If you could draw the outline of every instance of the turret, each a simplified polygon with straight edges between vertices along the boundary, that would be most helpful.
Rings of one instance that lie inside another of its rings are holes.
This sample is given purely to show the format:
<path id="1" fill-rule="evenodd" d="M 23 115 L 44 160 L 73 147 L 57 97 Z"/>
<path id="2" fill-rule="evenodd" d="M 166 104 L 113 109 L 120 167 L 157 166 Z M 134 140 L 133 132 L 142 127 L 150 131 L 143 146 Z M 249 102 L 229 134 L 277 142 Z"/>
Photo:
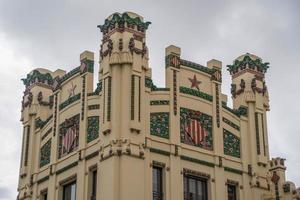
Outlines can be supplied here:
<path id="1" fill-rule="evenodd" d="M 269 109 L 269 102 L 268 93 L 265 81 L 265 75 L 269 67 L 269 63 L 264 63 L 262 59 L 252 54 L 247 53 L 234 60 L 233 65 L 226 65 L 232 77 L 231 91 L 233 102 L 233 109 L 239 111 L 243 111 L 244 115 L 241 116 L 241 123 L 247 125 L 247 133 L 244 140 L 247 146 L 245 150 L 247 152 L 248 172 L 252 177 L 252 181 L 251 185 L 254 187 L 263 188 L 267 188 L 267 181 L 261 178 L 268 170 L 267 166 L 269 158 L 267 125 L 266 113 Z"/>
<path id="2" fill-rule="evenodd" d="M 103 133 L 106 134 L 113 132 L 112 138 L 128 137 L 128 133 L 132 132 L 139 134 L 141 131 L 140 123 L 142 119 L 141 107 L 143 103 L 141 101 L 144 97 L 144 87 L 145 77 L 150 75 L 150 71 L 148 65 L 148 50 L 146 46 L 146 31 L 150 23 L 151 22 L 145 22 L 140 15 L 130 12 L 126 12 L 122 14 L 115 13 L 108 17 L 103 25 L 98 26 L 103 34 L 102 42 L 100 50 L 100 60 L 99 81 L 102 82 L 103 88 L 103 96 L 102 100 L 103 106 Z M 131 89 L 130 93 L 127 92 L 129 87 Z M 122 100 L 120 105 L 120 99 Z M 121 131 L 123 135 L 121 136 Z"/>

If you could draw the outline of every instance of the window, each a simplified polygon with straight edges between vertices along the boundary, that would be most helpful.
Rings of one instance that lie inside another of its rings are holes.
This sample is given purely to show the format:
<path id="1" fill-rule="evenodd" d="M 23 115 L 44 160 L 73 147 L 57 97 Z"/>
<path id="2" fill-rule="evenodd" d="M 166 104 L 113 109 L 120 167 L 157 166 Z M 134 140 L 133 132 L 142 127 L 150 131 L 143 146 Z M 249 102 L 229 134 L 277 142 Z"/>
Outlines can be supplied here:
<path id="1" fill-rule="evenodd" d="M 41 200 L 48 200 L 48 198 L 47 191 L 43 192 L 41 194 Z"/>
<path id="2" fill-rule="evenodd" d="M 96 200 L 97 194 L 96 196 L 97 192 L 97 170 L 95 170 L 91 172 L 92 186 L 91 184 L 92 188 L 91 193 L 90 200 Z"/>
<path id="3" fill-rule="evenodd" d="M 69 184 L 63 186 L 63 200 L 76 200 L 76 182 L 73 182 Z"/>
<path id="4" fill-rule="evenodd" d="M 184 200 L 206 200 L 208 199 L 207 190 L 207 180 L 203 178 L 191 176 L 189 175 L 185 175 L 184 178 Z"/>
<path id="5" fill-rule="evenodd" d="M 160 167 L 153 166 L 152 177 L 153 180 L 152 185 L 153 190 L 152 192 L 153 196 L 153 200 L 163 200 L 163 179 L 162 168 Z"/>
<path id="6" fill-rule="evenodd" d="M 228 200 L 237 200 L 236 189 L 236 185 L 230 184 L 227 185 Z"/>

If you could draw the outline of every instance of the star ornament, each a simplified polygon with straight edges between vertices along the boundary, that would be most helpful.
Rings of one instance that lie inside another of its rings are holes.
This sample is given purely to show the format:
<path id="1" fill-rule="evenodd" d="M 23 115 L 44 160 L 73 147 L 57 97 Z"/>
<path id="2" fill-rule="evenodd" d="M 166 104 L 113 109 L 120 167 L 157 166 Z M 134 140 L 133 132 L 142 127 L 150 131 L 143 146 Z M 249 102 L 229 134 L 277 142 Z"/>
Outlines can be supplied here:
<path id="1" fill-rule="evenodd" d="M 195 88 L 193 87 L 197 88 L 198 92 L 200 89 L 199 88 L 199 84 L 201 84 L 201 81 L 198 81 L 196 77 L 196 76 L 195 74 L 193 78 L 188 78 L 191 83 L 191 88 Z"/>

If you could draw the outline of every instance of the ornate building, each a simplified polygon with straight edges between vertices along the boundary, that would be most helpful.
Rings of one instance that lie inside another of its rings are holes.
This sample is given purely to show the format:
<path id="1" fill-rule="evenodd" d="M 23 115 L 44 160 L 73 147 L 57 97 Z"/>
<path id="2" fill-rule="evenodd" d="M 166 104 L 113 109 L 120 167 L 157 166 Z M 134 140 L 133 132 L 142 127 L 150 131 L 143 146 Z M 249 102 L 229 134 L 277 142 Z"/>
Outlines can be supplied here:
<path id="1" fill-rule="evenodd" d="M 108 17 L 103 25 L 98 26 L 103 35 L 100 53 L 100 65 L 97 87 L 93 90 L 94 64 L 94 53 L 86 51 L 81 54 L 79 66 L 67 73 L 62 70 L 51 71 L 39 68 L 32 71 L 23 80 L 25 88 L 22 104 L 22 113 L 21 120 L 24 126 L 18 190 L 18 199 L 81 200 L 151 200 L 207 200 L 237 200 L 276 200 L 283 199 L 287 200 L 300 198 L 300 189 L 296 189 L 294 184 L 285 180 L 285 170 L 284 159 L 278 158 L 270 160 L 266 114 L 269 109 L 269 101 L 265 78 L 269 65 L 256 56 L 248 53 L 235 59 L 232 65 L 226 65 L 232 77 L 231 92 L 234 108 L 227 107 L 227 96 L 222 93 L 222 62 L 210 59 L 205 66 L 182 59 L 180 48 L 171 45 L 166 48 L 165 62 L 166 84 L 164 88 L 156 87 L 151 78 L 151 69 L 148 65 L 148 50 L 146 44 L 146 31 L 150 23 L 144 21 L 142 17 L 134 13 L 128 12 L 122 14 L 116 13 Z"/>

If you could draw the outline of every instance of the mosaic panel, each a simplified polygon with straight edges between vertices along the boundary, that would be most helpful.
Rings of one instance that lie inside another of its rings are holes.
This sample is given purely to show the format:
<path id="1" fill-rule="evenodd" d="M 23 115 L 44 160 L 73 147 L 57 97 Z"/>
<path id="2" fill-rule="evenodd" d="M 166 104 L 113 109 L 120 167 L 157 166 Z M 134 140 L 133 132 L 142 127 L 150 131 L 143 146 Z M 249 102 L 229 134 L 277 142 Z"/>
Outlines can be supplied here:
<path id="1" fill-rule="evenodd" d="M 227 155 L 235 157 L 240 158 L 240 139 L 236 136 L 227 130 L 225 129 L 223 129 L 223 134 L 224 150 L 224 154 Z"/>
<path id="2" fill-rule="evenodd" d="M 158 113 L 151 113 L 150 116 L 150 134 L 153 135 L 165 138 L 169 138 L 169 113 L 164 112 L 160 112 Z"/>

